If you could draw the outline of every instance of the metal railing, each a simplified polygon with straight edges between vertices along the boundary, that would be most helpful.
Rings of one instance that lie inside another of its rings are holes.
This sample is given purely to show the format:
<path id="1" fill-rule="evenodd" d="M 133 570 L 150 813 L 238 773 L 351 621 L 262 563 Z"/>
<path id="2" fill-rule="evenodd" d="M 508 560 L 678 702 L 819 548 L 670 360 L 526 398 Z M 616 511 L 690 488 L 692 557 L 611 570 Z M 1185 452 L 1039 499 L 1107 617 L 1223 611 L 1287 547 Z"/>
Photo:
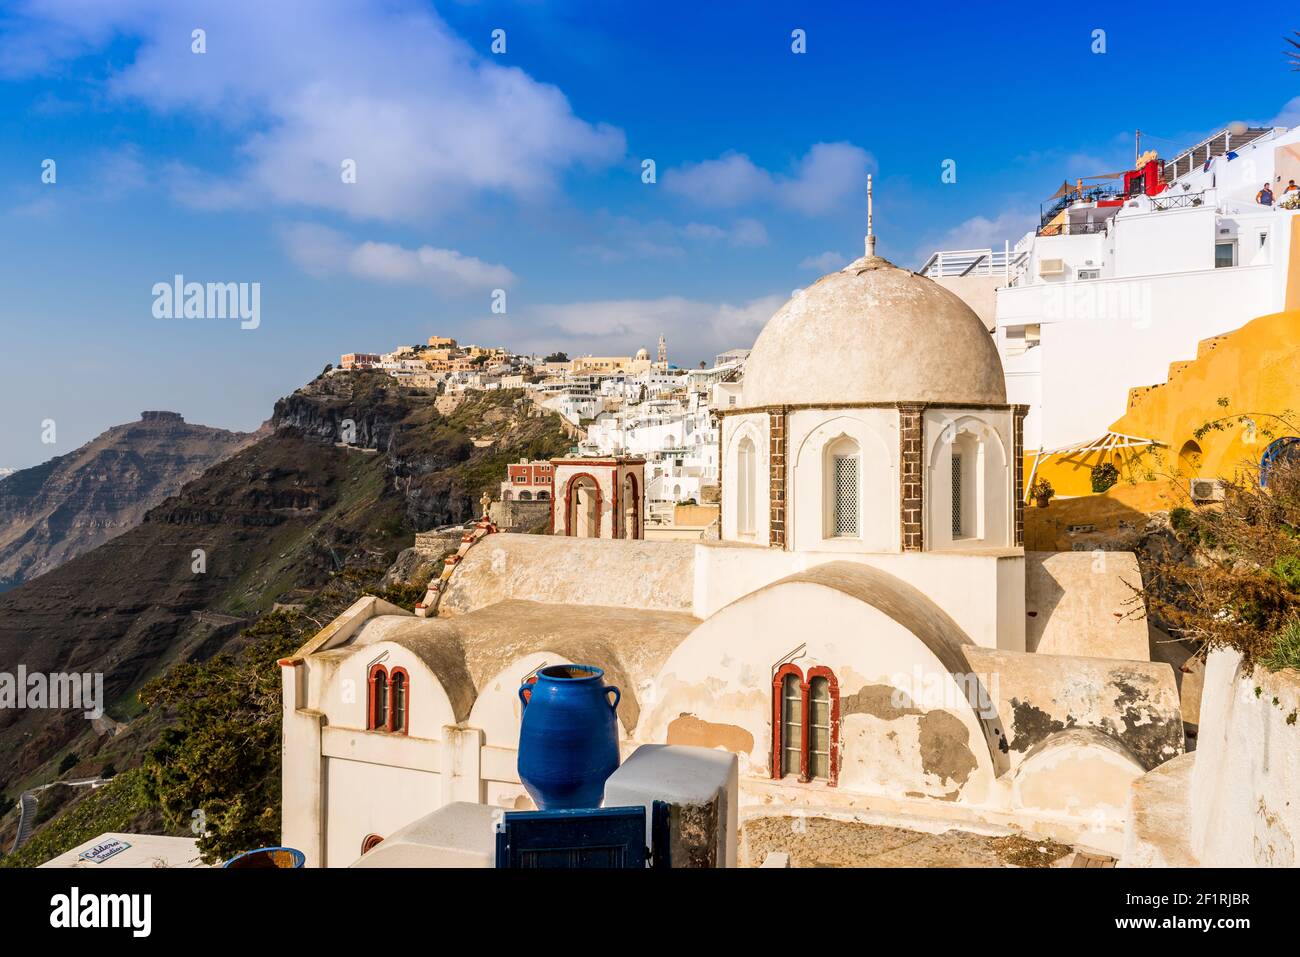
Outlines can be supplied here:
<path id="1" fill-rule="evenodd" d="M 1181 193 L 1176 195 L 1158 196 L 1151 198 L 1153 209 L 1160 210 L 1201 207 L 1205 201 L 1204 191 L 1196 193 Z"/>
<path id="2" fill-rule="evenodd" d="M 1073 189 L 1047 206 L 1040 206 L 1040 226 L 1045 225 L 1063 210 L 1076 203 L 1097 202 L 1103 200 L 1119 198 L 1120 194 L 1111 185 L 1101 185 L 1085 189 Z"/>
<path id="3" fill-rule="evenodd" d="M 1026 259 L 1027 251 L 980 249 L 946 250 L 937 251 L 930 256 L 918 272 L 928 278 L 978 276 L 1009 276 L 1016 266 Z"/>
<path id="4" fill-rule="evenodd" d="M 1040 226 L 1037 231 L 1038 236 L 1046 237 L 1068 235 L 1079 235 L 1101 233 L 1106 231 L 1109 220 L 1100 222 L 1060 223 Z"/>
<path id="5" fill-rule="evenodd" d="M 1166 182 L 1171 182 L 1203 165 L 1212 159 L 1242 147 L 1273 132 L 1273 127 L 1256 127 L 1235 134 L 1229 129 L 1223 129 L 1180 153 L 1172 160 L 1165 162 L 1162 167 L 1161 178 Z"/>

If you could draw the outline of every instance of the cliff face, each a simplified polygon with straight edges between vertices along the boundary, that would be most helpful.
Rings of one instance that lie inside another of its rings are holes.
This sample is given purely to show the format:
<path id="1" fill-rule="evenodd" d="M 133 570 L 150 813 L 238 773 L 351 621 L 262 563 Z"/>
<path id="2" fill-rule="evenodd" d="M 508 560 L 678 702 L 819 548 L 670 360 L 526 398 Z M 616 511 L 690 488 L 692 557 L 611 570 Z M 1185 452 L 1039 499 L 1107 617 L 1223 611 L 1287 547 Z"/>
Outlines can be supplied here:
<path id="1" fill-rule="evenodd" d="M 271 433 L 208 470 L 148 512 L 138 526 L 34 580 L 0 595 L 0 672 L 14 672 L 20 663 L 31 673 L 102 672 L 109 716 L 129 723 L 139 709 L 134 696 L 141 683 L 182 661 L 209 658 L 274 604 L 364 568 L 383 570 L 413 540 L 415 530 L 472 519 L 483 489 L 497 487 L 510 460 L 561 453 L 568 446 L 556 416 L 536 417 L 515 393 L 486 393 L 469 400 L 450 418 L 435 412 L 432 397 L 399 390 L 386 375 L 372 373 L 319 379 L 277 403 Z M 0 784 L 9 772 L 11 786 L 44 771 L 67 747 L 92 748 L 96 731 L 80 712 L 0 710 Z M 337 444 L 345 429 L 357 440 L 346 447 Z"/>
<path id="2" fill-rule="evenodd" d="M 178 413 L 145 411 L 139 421 L 111 428 L 79 449 L 32 468 L 17 471 L 0 481 L 0 591 L 36 577 L 138 525 L 147 511 L 213 465 L 255 441 L 257 433 L 243 433 L 187 424 Z"/>

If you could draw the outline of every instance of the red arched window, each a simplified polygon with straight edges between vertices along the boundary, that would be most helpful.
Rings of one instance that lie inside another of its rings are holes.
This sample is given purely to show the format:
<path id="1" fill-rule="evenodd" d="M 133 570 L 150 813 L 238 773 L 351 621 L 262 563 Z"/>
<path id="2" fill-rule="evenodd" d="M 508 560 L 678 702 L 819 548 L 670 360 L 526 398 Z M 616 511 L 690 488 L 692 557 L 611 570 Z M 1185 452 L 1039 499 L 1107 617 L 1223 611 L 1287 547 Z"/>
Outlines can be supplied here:
<path id="1" fill-rule="evenodd" d="M 382 664 L 376 664 L 371 667 L 368 679 L 367 730 L 382 730 L 387 728 L 388 720 L 388 671 Z"/>
<path id="2" fill-rule="evenodd" d="M 366 854 L 384 840 L 382 836 L 375 834 L 370 834 L 364 838 L 361 849 L 361 855 Z"/>
<path id="3" fill-rule="evenodd" d="M 840 757 L 840 705 L 837 679 L 829 668 L 818 666 L 809 669 L 806 676 L 797 665 L 785 664 L 778 669 L 773 678 L 773 730 L 771 763 L 773 780 L 796 774 L 800 782 L 823 780 L 830 786 L 837 785 Z"/>
<path id="4" fill-rule="evenodd" d="M 387 728 L 390 732 L 406 734 L 409 726 L 409 708 L 408 704 L 409 682 L 409 676 L 405 669 L 400 667 L 395 667 L 389 677 L 389 712 Z"/>
<path id="5" fill-rule="evenodd" d="M 409 704 L 410 682 L 409 675 L 405 668 L 396 667 L 390 672 L 383 664 L 376 664 L 371 667 L 368 678 L 367 729 L 406 734 L 409 728 Z"/>

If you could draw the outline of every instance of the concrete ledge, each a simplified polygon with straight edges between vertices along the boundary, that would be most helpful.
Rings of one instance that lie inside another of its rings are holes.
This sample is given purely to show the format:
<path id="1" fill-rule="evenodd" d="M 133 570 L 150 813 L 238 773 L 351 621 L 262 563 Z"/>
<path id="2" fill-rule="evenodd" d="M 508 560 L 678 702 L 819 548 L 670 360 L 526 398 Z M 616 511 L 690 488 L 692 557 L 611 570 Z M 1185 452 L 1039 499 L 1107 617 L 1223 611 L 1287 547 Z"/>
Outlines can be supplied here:
<path id="1" fill-rule="evenodd" d="M 655 801 L 663 801 L 673 805 L 670 824 L 670 852 L 674 867 L 704 866 L 735 867 L 737 857 L 739 788 L 737 755 L 726 751 L 679 745 L 641 745 L 615 770 L 605 784 L 603 807 L 642 805 L 646 808 L 647 846 L 652 846 L 652 806 Z"/>
<path id="2" fill-rule="evenodd" d="M 1191 778 L 1197 755 L 1190 753 L 1175 758 L 1136 780 L 1132 787 L 1128 812 L 1129 822 L 1126 830 L 1123 850 L 1117 867 L 1191 867 L 1199 864 L 1191 849 L 1190 838 L 1191 818 L 1189 798 Z"/>
<path id="3" fill-rule="evenodd" d="M 1094 728 L 1109 734 L 1127 748 L 1144 770 L 1149 770 L 1184 752 L 1184 733 L 1178 692 L 1172 668 L 1166 663 L 997 651 L 970 646 L 965 650 L 976 672 L 988 676 L 987 685 L 993 692 L 994 704 L 1006 730 L 1011 765 L 1014 769 L 1033 748 L 1052 734 L 1073 728 Z"/>
<path id="4" fill-rule="evenodd" d="M 495 868 L 495 846 L 494 823 L 503 810 L 494 806 L 454 801 L 404 827 L 383 841 L 350 866 L 357 868 Z"/>
<path id="5" fill-rule="evenodd" d="M 562 536 L 503 534 L 491 535 L 468 552 L 452 577 L 439 606 L 439 616 L 454 617 L 509 599 L 558 604 L 614 606 L 642 610 L 692 612 L 694 592 L 694 544 L 689 542 L 653 542 L 642 540 L 586 539 Z"/>
<path id="6" fill-rule="evenodd" d="M 1026 591 L 1026 650 L 1041 654 L 1068 655 L 1150 661 L 1147 620 L 1129 615 L 1133 593 L 1125 583 L 1141 586 L 1141 572 L 1133 552 L 1105 552 L 1098 556 L 1090 552 L 1025 552 Z"/>

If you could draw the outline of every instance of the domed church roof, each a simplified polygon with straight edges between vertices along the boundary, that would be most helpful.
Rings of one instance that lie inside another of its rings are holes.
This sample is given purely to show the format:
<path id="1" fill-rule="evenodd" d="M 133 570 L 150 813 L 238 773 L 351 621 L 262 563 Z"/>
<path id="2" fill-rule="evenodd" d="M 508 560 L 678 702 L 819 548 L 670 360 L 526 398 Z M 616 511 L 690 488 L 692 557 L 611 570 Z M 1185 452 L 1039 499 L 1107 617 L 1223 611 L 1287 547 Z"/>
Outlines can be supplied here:
<path id="1" fill-rule="evenodd" d="M 869 254 L 799 292 L 774 315 L 757 338 L 745 368 L 741 404 L 745 407 L 809 404 L 830 406 L 875 402 L 966 403 L 994 406 L 1006 403 L 1003 369 L 993 340 L 980 318 L 958 297 L 929 279 Z"/>

